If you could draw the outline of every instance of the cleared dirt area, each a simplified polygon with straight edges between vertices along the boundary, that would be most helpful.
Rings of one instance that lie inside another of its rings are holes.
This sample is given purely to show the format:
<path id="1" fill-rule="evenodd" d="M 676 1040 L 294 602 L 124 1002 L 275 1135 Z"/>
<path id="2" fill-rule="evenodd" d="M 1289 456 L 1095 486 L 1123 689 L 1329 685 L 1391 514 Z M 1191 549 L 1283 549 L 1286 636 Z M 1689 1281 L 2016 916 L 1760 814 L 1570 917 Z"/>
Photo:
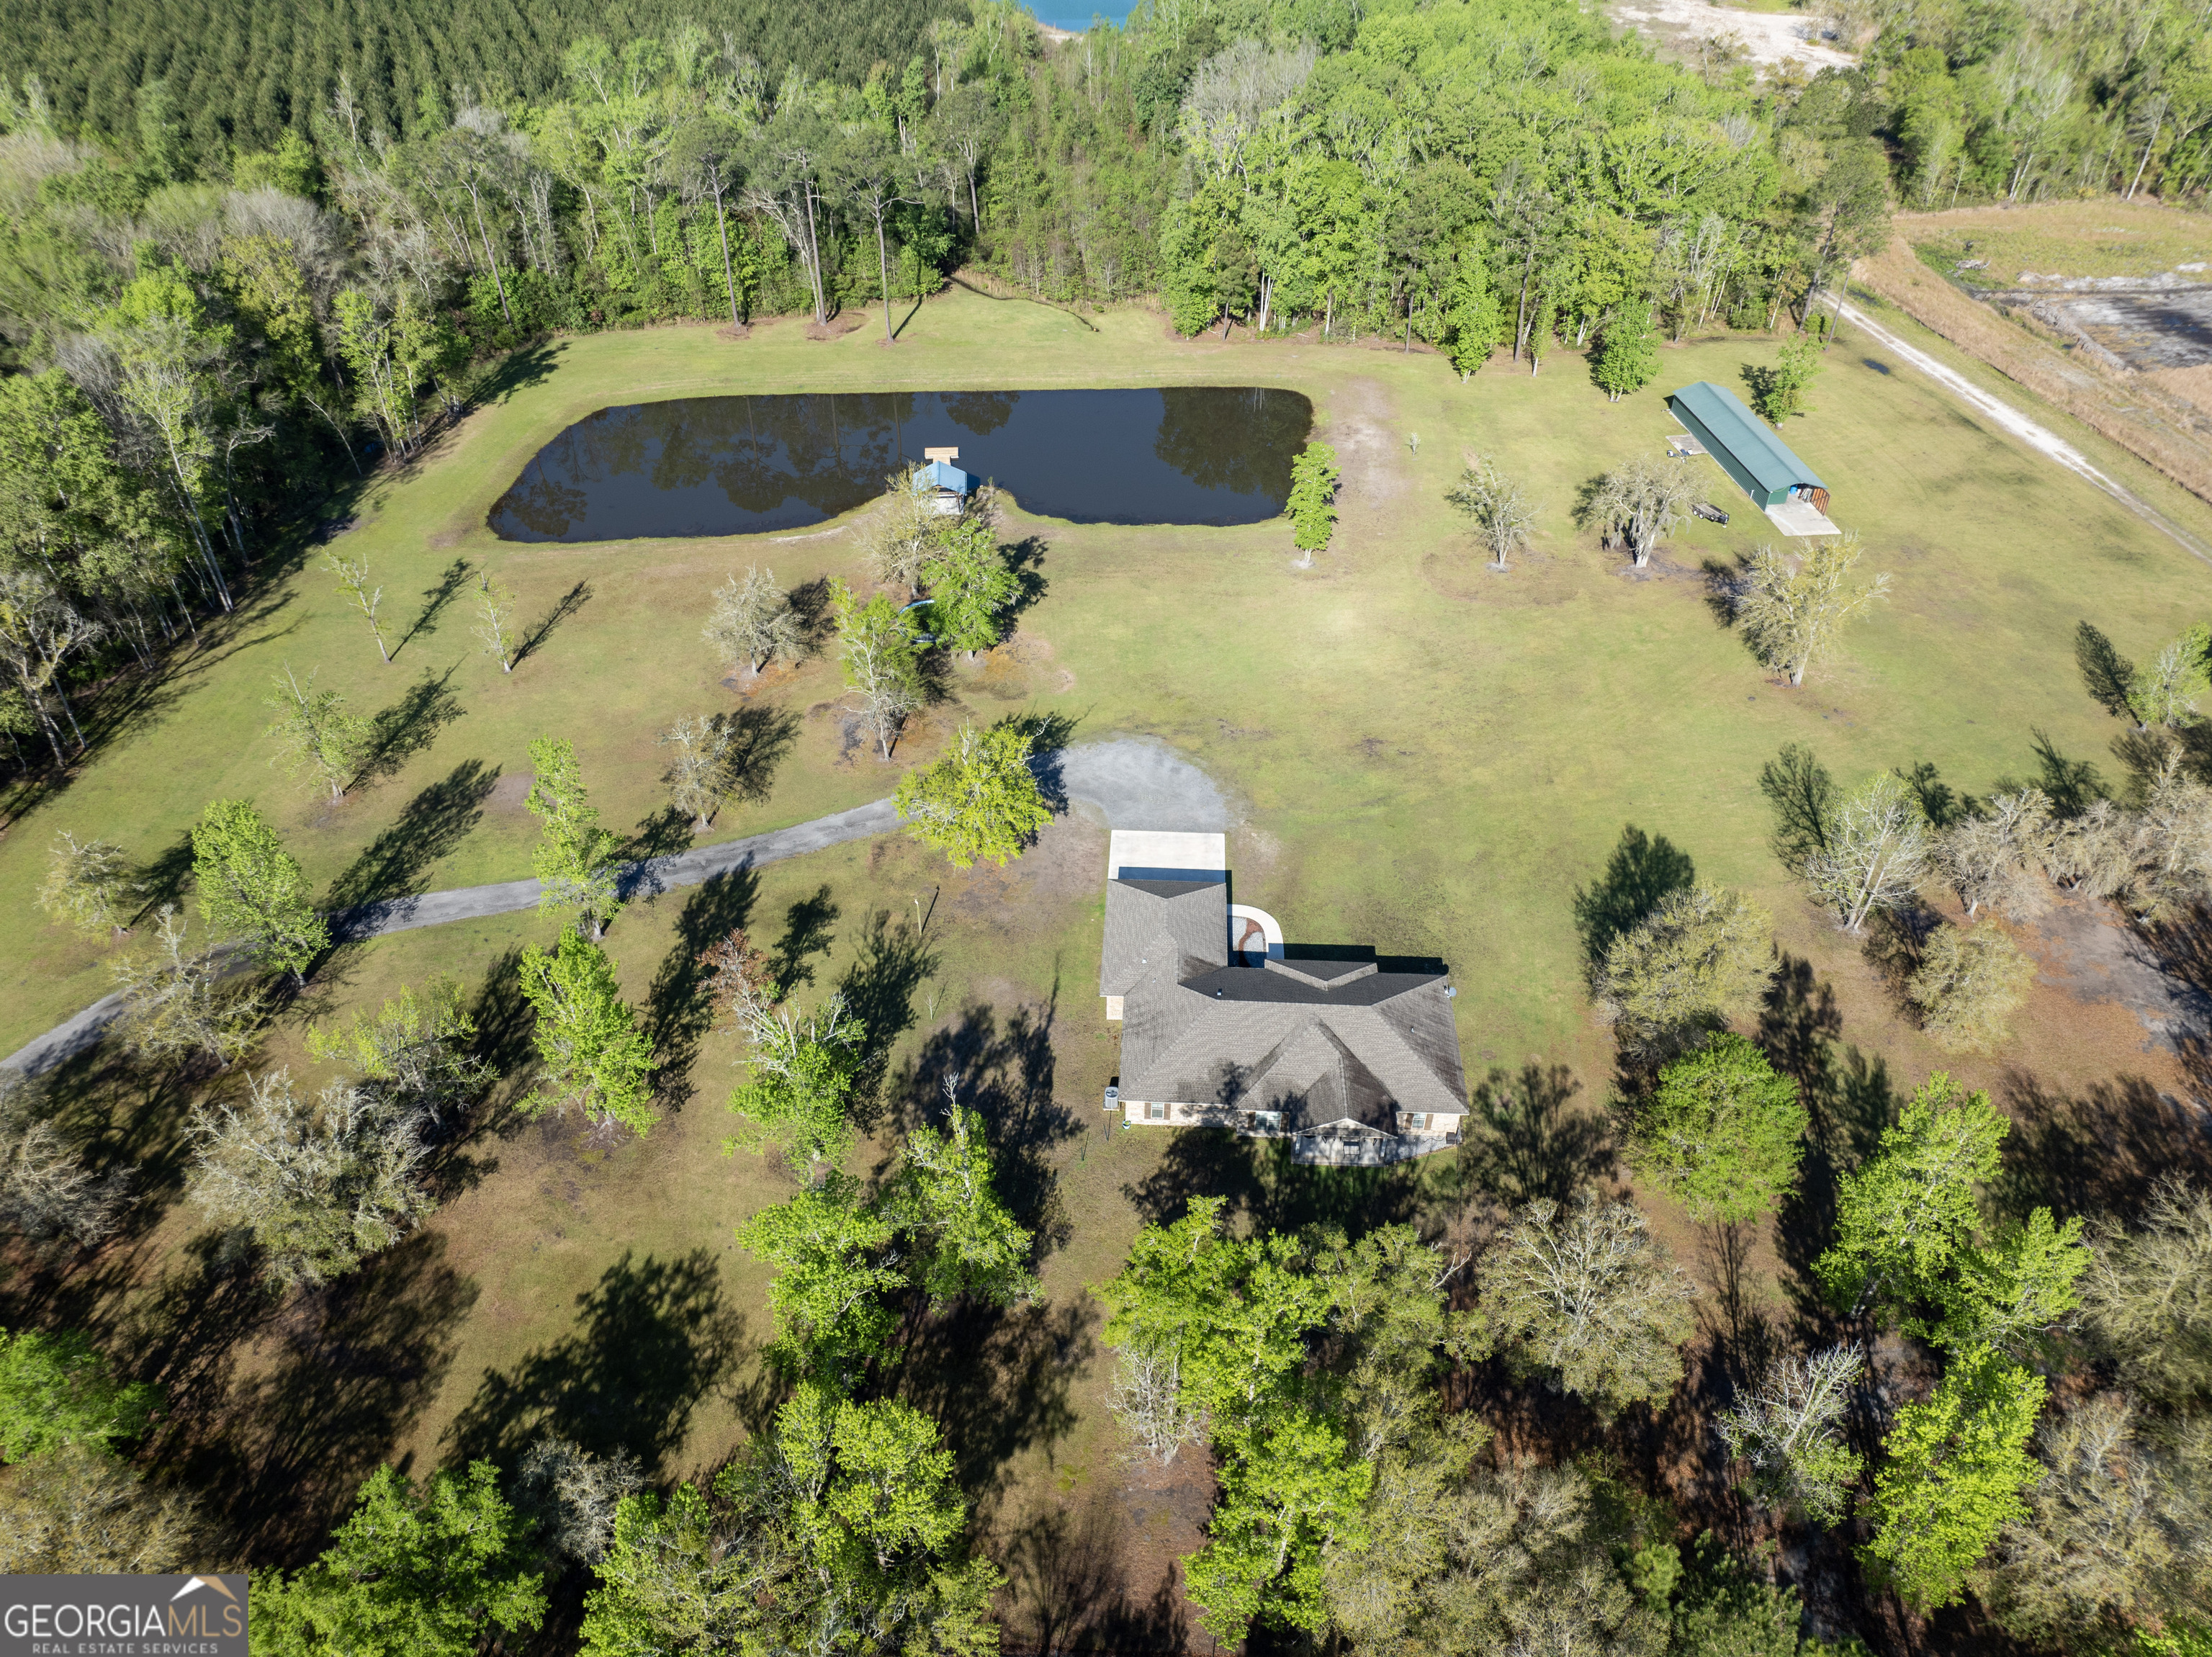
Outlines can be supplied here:
<path id="1" fill-rule="evenodd" d="M 1616 22 L 1633 26 L 1660 42 L 1682 47 L 1701 40 L 1734 40 L 1738 57 L 1768 68 L 1795 62 L 1814 72 L 1823 68 L 1849 68 L 1856 58 L 1820 37 L 1820 22 L 1802 11 L 1759 12 L 1714 4 L 1709 0 L 1616 0 L 1608 11 Z"/>

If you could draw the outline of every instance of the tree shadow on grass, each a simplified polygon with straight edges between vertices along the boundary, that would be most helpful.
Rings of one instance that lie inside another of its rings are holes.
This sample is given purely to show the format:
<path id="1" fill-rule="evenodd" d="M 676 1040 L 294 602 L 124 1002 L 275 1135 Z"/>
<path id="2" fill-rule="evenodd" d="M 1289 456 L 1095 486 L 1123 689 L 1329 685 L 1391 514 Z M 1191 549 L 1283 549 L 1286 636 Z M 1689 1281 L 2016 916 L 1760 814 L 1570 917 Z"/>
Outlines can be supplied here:
<path id="1" fill-rule="evenodd" d="M 732 932 L 744 928 L 758 892 L 758 876 L 748 868 L 712 876 L 688 898 L 676 921 L 674 943 L 663 959 L 646 998 L 644 1023 L 661 1065 L 655 1075 L 656 1095 L 666 1109 L 682 1109 L 695 1092 L 689 1077 L 701 1042 L 713 1024 L 716 1011 L 711 998 L 712 974 L 704 959 L 707 951 Z"/>
<path id="2" fill-rule="evenodd" d="M 2008 1068 L 2001 1084 L 2001 1100 L 2014 1124 L 2002 1146 L 2002 1167 L 1990 1194 L 2002 1213 L 2022 1221 L 2034 1207 L 2048 1207 L 2059 1220 L 2073 1215 L 2133 1223 L 2161 1179 L 2178 1176 L 2202 1183 L 2212 1164 L 2212 1141 L 2189 1111 L 2140 1076 L 2124 1075 L 2094 1084 L 2075 1097 L 2047 1087 L 2029 1071 Z"/>
<path id="3" fill-rule="evenodd" d="M 728 800 L 744 804 L 768 799 L 777 771 L 799 735 L 801 722 L 797 714 L 786 707 L 750 704 L 734 711 L 715 716 L 730 742 L 723 766 Z"/>
<path id="4" fill-rule="evenodd" d="M 535 1013 L 522 993 L 520 970 L 522 947 L 512 945 L 490 964 L 467 1008 L 477 1027 L 476 1056 L 492 1066 L 501 1078 L 490 1093 L 493 1106 L 511 1102 L 521 1094 L 534 1062 Z M 502 1131 L 520 1129 L 522 1118 L 512 1115 L 502 1121 Z"/>
<path id="5" fill-rule="evenodd" d="M 1576 923 L 1583 936 L 1586 959 L 1593 968 L 1602 963 L 1612 941 L 1635 927 L 1669 893 L 1692 886 L 1696 877 L 1692 859 L 1662 837 L 1652 838 L 1632 824 L 1626 826 L 1600 880 L 1590 889 L 1577 888 L 1571 904 Z"/>
<path id="6" fill-rule="evenodd" d="M 451 667 L 434 678 L 427 668 L 399 700 L 374 716 L 369 748 L 352 786 L 367 787 L 398 773 L 413 757 L 433 744 L 444 726 L 466 712 L 447 686 L 456 669 Z"/>
<path id="7" fill-rule="evenodd" d="M 1611 1172 L 1616 1157 L 1609 1126 L 1600 1115 L 1572 1107 L 1582 1085 L 1565 1065 L 1543 1066 L 1531 1062 L 1516 1075 L 1497 1068 L 1474 1090 L 1459 1158 L 1461 1181 L 1514 1208 L 1540 1198 L 1565 1204 L 1586 1184 Z"/>
<path id="8" fill-rule="evenodd" d="M 143 902 L 131 923 L 135 928 L 156 914 L 163 905 L 180 906 L 193 876 L 194 852 L 188 829 L 135 871 L 136 889 Z"/>
<path id="9" fill-rule="evenodd" d="M 395 658 L 411 640 L 425 631 L 434 631 L 440 617 L 465 585 L 471 567 L 465 558 L 455 557 L 441 574 L 437 584 L 422 591 L 425 604 L 405 633 L 394 643 L 392 655 Z"/>
<path id="10" fill-rule="evenodd" d="M 1170 1567 L 1149 1599 L 1139 1599 L 1130 1592 L 1125 1563 L 1137 1549 L 1128 1522 L 1106 1492 L 1095 1488 L 1091 1500 L 1079 1509 L 1048 1508 L 1020 1527 L 1005 1549 L 1005 1560 L 1015 1613 L 1010 1628 L 1023 1650 L 1143 1654 L 1182 1653 L 1188 1648 L 1189 1623 Z"/>
<path id="11" fill-rule="evenodd" d="M 347 936 L 344 911 L 362 905 L 420 896 L 428 868 L 454 850 L 481 820 L 482 808 L 501 773 L 472 758 L 458 765 L 447 777 L 423 789 L 403 809 L 396 822 L 376 838 L 332 883 L 325 905 L 333 911 L 333 935 Z"/>
<path id="12" fill-rule="evenodd" d="M 769 953 L 767 972 L 778 999 L 787 997 L 800 986 L 814 983 L 811 956 L 827 953 L 834 940 L 833 927 L 842 912 L 825 882 L 816 892 L 793 903 L 786 910 L 784 930 Z"/>
<path id="13" fill-rule="evenodd" d="M 1809 961 L 1784 952 L 1761 1004 L 1758 1043 L 1775 1069 L 1797 1083 L 1810 1120 L 1798 1181 L 1777 1215 L 1774 1246 L 1788 1276 L 1784 1289 L 1797 1312 L 1806 1340 L 1832 1337 L 1837 1319 L 1812 1268 L 1834 1240 L 1838 1180 L 1875 1152 L 1898 1106 L 1884 1060 L 1841 1041 L 1842 1020 L 1831 984 L 1818 978 Z"/>
<path id="14" fill-rule="evenodd" d="M 1012 1481 L 1012 1462 L 1024 1453 L 1064 1440 L 1078 1421 L 1070 1397 L 1073 1380 L 1095 1355 L 1087 1304 L 1040 1301 L 1006 1309 L 966 1301 L 909 1325 L 902 1358 L 894 1374 L 896 1394 L 944 1425 L 947 1446 L 955 1456 L 961 1486 L 981 1508 L 994 1502 Z"/>
<path id="15" fill-rule="evenodd" d="M 1060 1203 L 1052 1154 L 1058 1147 L 1080 1136 L 1085 1129 L 1072 1111 L 1054 1100 L 1056 1058 L 1052 1042 L 1060 985 L 1055 982 L 1051 996 L 1042 1005 L 1017 1007 L 1001 1028 L 992 1005 L 970 1002 L 950 1027 L 931 1034 L 919 1052 L 902 1063 L 886 1087 L 889 1123 L 902 1130 L 943 1123 L 948 1112 L 947 1081 L 952 1082 L 957 1102 L 982 1117 L 994 1155 L 994 1179 L 1002 1202 L 1038 1238 L 1037 1257 L 1066 1245 L 1073 1228 Z"/>
<path id="16" fill-rule="evenodd" d="M 588 581 L 580 580 L 560 599 L 550 611 L 523 635 L 517 646 L 510 667 L 511 672 L 539 649 L 559 625 L 579 612 L 593 594 Z"/>
<path id="17" fill-rule="evenodd" d="M 240 1550 L 268 1563 L 295 1563 L 313 1552 L 349 1507 L 361 1480 L 381 1462 L 438 1391 L 450 1364 L 459 1327 L 475 1303 L 477 1288 L 447 1265 L 441 1234 L 424 1231 L 379 1255 L 327 1289 L 297 1296 L 270 1323 L 264 1344 L 276 1346 L 274 1363 L 231 1387 L 218 1409 L 177 1412 L 180 1460 L 191 1485 L 227 1491 L 227 1512 Z"/>
<path id="18" fill-rule="evenodd" d="M 527 1444 L 545 1433 L 564 1435 L 598 1456 L 624 1448 L 639 1458 L 649 1478 L 658 1481 L 672 1471 L 669 1459 L 682 1447 L 696 1404 L 723 1386 L 749 1353 L 744 1315 L 723 1303 L 719 1262 L 702 1248 L 674 1260 L 625 1252 L 592 1289 L 579 1296 L 576 1330 L 522 1359 L 507 1373 L 489 1369 L 444 1437 L 457 1461 L 487 1458 L 511 1469 Z"/>
<path id="19" fill-rule="evenodd" d="M 915 992 L 936 971 L 939 959 L 928 947 L 923 929 L 904 917 L 895 920 L 888 909 L 870 913 L 857 940 L 856 958 L 840 978 L 836 988 L 866 1032 L 862 1069 L 854 1092 L 855 1121 L 864 1132 L 873 1132 L 881 1116 L 885 1067 L 893 1045 L 916 1022 L 913 1003 Z"/>

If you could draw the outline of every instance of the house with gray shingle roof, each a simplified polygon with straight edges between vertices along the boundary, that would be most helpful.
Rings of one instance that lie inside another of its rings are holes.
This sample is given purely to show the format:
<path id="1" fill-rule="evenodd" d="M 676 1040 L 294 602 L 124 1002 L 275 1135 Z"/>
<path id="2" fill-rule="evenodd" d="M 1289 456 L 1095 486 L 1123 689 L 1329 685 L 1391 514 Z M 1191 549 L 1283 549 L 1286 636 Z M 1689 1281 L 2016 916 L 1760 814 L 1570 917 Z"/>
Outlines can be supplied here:
<path id="1" fill-rule="evenodd" d="M 1115 831 L 1109 852 L 1100 986 L 1108 1019 L 1121 1024 L 1121 1059 L 1115 1106 L 1131 1125 L 1222 1125 L 1242 1134 L 1289 1137 L 1303 1160 L 1385 1162 L 1455 1145 L 1468 1106 L 1448 975 L 1439 970 L 1389 970 L 1365 952 L 1289 951 L 1272 916 L 1231 901 L 1224 835 Z"/>

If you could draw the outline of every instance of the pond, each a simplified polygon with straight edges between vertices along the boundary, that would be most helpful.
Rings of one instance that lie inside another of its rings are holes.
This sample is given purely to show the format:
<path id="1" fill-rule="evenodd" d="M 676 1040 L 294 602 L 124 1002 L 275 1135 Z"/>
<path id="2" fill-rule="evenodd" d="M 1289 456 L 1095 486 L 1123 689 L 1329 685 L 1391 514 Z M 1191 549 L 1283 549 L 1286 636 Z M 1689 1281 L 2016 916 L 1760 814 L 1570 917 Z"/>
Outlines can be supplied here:
<path id="1" fill-rule="evenodd" d="M 735 534 L 802 528 L 853 509 L 883 492 L 886 478 L 934 446 L 958 446 L 960 467 L 1006 490 L 1026 513 L 1081 523 L 1231 525 L 1278 516 L 1289 490 L 1291 462 L 1310 433 L 1313 407 L 1302 393 L 1273 388 L 1211 387 L 1158 389 L 794 394 L 690 399 L 604 409 L 568 428 L 534 457 L 489 515 L 491 529 L 508 540 L 564 542 Z"/>

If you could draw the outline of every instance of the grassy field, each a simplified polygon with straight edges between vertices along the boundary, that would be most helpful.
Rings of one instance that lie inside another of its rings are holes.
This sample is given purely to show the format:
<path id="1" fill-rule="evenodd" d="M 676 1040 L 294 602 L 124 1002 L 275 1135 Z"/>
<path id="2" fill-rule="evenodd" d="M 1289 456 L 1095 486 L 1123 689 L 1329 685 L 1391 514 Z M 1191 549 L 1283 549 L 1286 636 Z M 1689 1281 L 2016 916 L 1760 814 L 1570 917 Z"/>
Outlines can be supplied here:
<path id="1" fill-rule="evenodd" d="M 1963 259 L 1987 260 L 1986 268 L 1958 271 L 1960 280 L 1972 286 L 2009 288 L 2028 274 L 2081 277 L 2149 277 L 2212 260 L 2212 222 L 2201 213 L 2172 209 L 2148 198 L 2136 201 L 2108 200 L 2045 204 L 2026 210 L 2002 204 L 1902 216 L 1898 228 L 1917 250 L 1948 271 Z"/>
<path id="2" fill-rule="evenodd" d="M 1565 352 L 1534 378 L 1499 362 L 1464 385 L 1436 356 L 1299 342 L 1179 342 L 1143 311 L 1096 320 L 957 293 L 923 308 L 891 351 L 860 332 L 822 344 L 781 321 L 738 344 L 690 328 L 560 342 L 407 472 L 379 478 L 341 545 L 369 560 L 404 631 L 457 563 L 499 574 L 540 617 L 585 589 L 511 677 L 472 649 L 459 600 L 412 632 L 390 667 L 312 566 L 270 588 L 70 782 L 0 838 L 1 1050 L 103 993 L 107 952 L 48 926 L 31 901 L 54 832 L 103 833 L 149 860 L 173 847 L 209 798 L 261 799 L 317 879 L 352 898 L 522 876 L 535 826 L 520 802 L 532 735 L 570 735 L 610 824 L 646 831 L 662 805 L 653 736 L 678 714 L 737 705 L 696 636 L 710 589 L 731 568 L 767 562 L 787 584 L 856 569 L 854 534 L 568 547 L 499 543 L 483 517 L 532 451 L 570 420 L 605 405 L 720 390 L 1270 383 L 1305 391 L 1346 466 L 1339 537 L 1310 570 L 1293 569 L 1287 527 L 1133 528 L 1015 521 L 1044 540 L 1046 591 L 1011 645 L 969 669 L 889 765 L 842 747 L 835 667 L 816 661 L 755 690 L 798 729 L 765 799 L 724 813 L 713 838 L 742 835 L 881 796 L 962 717 L 1027 708 L 1064 715 L 1079 740 L 1128 732 L 1172 741 L 1219 778 L 1243 816 L 1232 848 L 1239 896 L 1279 916 L 1294 941 L 1352 941 L 1450 961 L 1469 1075 L 1535 1061 L 1566 1066 L 1595 1103 L 1611 1060 L 1583 992 L 1574 903 L 1632 824 L 1771 905 L 1806 1015 L 1909 1085 L 1941 1060 L 1896 1009 L 1873 967 L 1808 908 L 1767 850 L 1758 768 L 1786 742 L 1809 742 L 1843 783 L 1924 761 L 1972 793 L 2037 772 L 2036 740 L 2122 780 L 2106 750 L 2116 730 L 2079 688 L 2070 638 L 2085 616 L 2139 657 L 2206 612 L 2212 571 L 2087 485 L 1974 421 L 1905 369 L 1840 343 L 1788 441 L 1815 465 L 1894 591 L 1802 691 L 1773 684 L 1712 612 L 1702 565 L 1747 556 L 1769 528 L 1714 468 L 1707 482 L 1735 521 L 1686 529 L 1646 572 L 1626 572 L 1568 516 L 1583 483 L 1672 429 L 1662 393 L 1772 357 L 1772 342 L 1724 338 L 1668 349 L 1654 388 L 1609 405 Z M 702 941 L 737 923 L 811 962 L 813 996 L 840 982 L 866 999 L 887 1048 L 884 1136 L 957 1067 L 990 1113 L 1016 1195 L 1048 1236 L 1045 1304 L 993 1325 L 916 1331 L 905 1386 L 948 1423 L 1025 1627 L 1049 1623 L 1076 1551 L 1111 1556 L 1129 1629 L 1173 1622 L 1146 1597 L 1203 1511 L 1203 1491 L 1143 1485 L 1114 1463 L 1085 1285 L 1110 1272 L 1137 1225 L 1210 1188 L 1271 1219 L 1412 1211 L 1416 1182 L 1273 1170 L 1195 1138 L 1105 1132 L 1097 1102 L 1115 1055 L 1095 998 L 1103 825 L 1078 814 L 1010 869 L 958 875 L 899 840 L 848 846 L 626 911 L 607 940 L 670 1058 L 672 1113 L 645 1141 L 605 1146 L 564 1125 L 507 1122 L 446 1169 L 453 1195 L 426 1233 L 337 1291 L 275 1314 L 243 1305 L 222 1356 L 154 1368 L 204 1409 L 175 1459 L 254 1474 L 246 1528 L 272 1551 L 304 1546 L 368 1465 L 510 1449 L 539 1423 L 639 1449 L 665 1477 L 714 1463 L 760 1411 L 761 1275 L 730 1229 L 788 1185 L 760 1159 L 724 1156 L 730 1046 L 696 1028 L 687 965 Z M 504 955 L 554 927 L 528 916 L 402 935 L 343 953 L 268 1050 L 304 1070 L 298 1026 L 442 972 L 468 985 L 507 1057 L 521 1057 Z M 268 771 L 261 697 L 287 661 L 374 711 L 414 701 L 416 733 L 387 776 L 330 811 Z M 2136 1076 L 2175 1082 L 2131 1013 L 2045 986 L 2003 1058 L 1953 1065 L 1977 1085 L 2062 1106 Z M 159 1354 L 162 1319 L 222 1295 L 184 1208 L 46 1303 Z M 1510 573 L 1486 570 L 1442 497 L 1470 454 L 1528 480 L 1545 503 L 1537 549 Z M 178 1100 L 159 1089 L 125 1099 L 123 1142 L 173 1155 Z"/>

